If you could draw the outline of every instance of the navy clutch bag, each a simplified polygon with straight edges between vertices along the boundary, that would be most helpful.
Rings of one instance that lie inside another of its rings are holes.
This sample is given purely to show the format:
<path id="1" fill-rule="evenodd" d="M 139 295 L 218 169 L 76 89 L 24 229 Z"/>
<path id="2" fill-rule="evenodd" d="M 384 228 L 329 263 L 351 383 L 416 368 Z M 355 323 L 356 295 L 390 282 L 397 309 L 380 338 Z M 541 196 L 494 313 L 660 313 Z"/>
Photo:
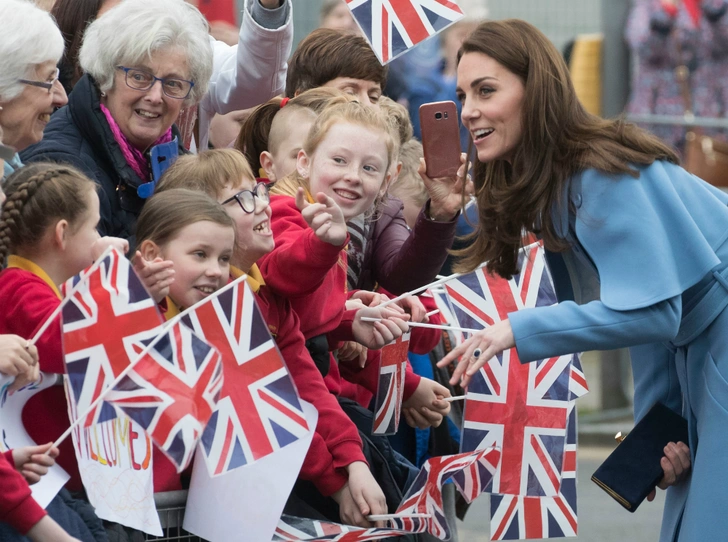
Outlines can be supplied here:
<path id="1" fill-rule="evenodd" d="M 627 510 L 633 513 L 662 478 L 663 472 L 660 462 L 664 454 L 664 447 L 670 442 L 679 442 L 688 443 L 688 434 L 687 421 L 682 417 L 658 402 L 626 437 L 590 478 Z"/>

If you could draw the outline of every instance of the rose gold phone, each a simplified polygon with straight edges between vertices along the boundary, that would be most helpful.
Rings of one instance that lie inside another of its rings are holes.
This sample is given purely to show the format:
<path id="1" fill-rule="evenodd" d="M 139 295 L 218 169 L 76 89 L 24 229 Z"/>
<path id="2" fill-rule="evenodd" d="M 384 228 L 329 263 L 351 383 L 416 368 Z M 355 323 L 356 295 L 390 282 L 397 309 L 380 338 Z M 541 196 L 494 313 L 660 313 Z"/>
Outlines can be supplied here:
<path id="1" fill-rule="evenodd" d="M 455 177 L 460 164 L 460 143 L 457 110 L 455 103 L 450 101 L 428 103 L 421 105 L 419 109 L 421 133 L 427 176 L 431 178 L 448 177 Z"/>

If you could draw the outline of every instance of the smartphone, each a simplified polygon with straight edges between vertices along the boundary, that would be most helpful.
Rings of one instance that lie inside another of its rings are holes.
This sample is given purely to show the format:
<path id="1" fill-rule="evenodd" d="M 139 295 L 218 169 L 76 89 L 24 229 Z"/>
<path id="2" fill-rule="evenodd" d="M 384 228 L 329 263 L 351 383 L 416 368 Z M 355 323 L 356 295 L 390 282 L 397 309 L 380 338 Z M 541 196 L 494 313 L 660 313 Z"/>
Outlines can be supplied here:
<path id="1" fill-rule="evenodd" d="M 157 182 L 158 182 L 164 172 L 175 162 L 178 157 L 178 141 L 176 136 L 172 141 L 154 146 L 150 151 L 150 158 L 153 181 L 140 185 L 137 190 L 139 197 L 146 199 L 152 195 Z"/>
<path id="2" fill-rule="evenodd" d="M 457 109 L 455 103 L 451 101 L 442 101 L 423 104 L 419 109 L 422 142 L 427 176 L 431 178 L 448 177 L 455 177 L 460 164 L 460 157 L 461 153 Z"/>

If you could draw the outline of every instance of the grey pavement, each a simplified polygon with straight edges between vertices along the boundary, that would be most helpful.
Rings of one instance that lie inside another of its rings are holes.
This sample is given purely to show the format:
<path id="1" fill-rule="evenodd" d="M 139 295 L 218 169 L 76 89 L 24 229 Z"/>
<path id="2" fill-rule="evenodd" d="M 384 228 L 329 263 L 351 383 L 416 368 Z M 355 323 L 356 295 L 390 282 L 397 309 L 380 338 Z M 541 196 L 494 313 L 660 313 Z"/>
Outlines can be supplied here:
<path id="1" fill-rule="evenodd" d="M 664 502 L 664 492 L 659 490 L 657 497 L 652 503 L 644 501 L 635 513 L 629 513 L 590 480 L 591 475 L 611 451 L 613 447 L 593 447 L 580 444 L 578 450 L 577 480 L 578 536 L 570 539 L 586 542 L 656 542 L 659 538 L 659 533 Z M 464 522 L 458 521 L 458 532 L 459 542 L 489 542 L 489 523 L 490 519 L 488 495 L 483 495 L 471 505 Z"/>

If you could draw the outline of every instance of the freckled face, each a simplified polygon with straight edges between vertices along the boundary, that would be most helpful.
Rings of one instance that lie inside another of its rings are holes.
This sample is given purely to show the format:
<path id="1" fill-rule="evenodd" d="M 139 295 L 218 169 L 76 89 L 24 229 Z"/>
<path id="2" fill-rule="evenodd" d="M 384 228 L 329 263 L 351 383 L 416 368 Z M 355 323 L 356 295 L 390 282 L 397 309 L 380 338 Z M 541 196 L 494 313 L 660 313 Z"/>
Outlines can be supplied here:
<path id="1" fill-rule="evenodd" d="M 388 168 L 388 155 L 383 134 L 363 126 L 342 122 L 332 126 L 310 158 L 302 149 L 298 161 L 298 172 L 309 179 L 309 187 L 312 194 L 322 192 L 331 197 L 341 209 L 345 219 L 349 220 L 369 210 L 377 197 L 386 189 L 385 180 L 389 179 Z"/>

